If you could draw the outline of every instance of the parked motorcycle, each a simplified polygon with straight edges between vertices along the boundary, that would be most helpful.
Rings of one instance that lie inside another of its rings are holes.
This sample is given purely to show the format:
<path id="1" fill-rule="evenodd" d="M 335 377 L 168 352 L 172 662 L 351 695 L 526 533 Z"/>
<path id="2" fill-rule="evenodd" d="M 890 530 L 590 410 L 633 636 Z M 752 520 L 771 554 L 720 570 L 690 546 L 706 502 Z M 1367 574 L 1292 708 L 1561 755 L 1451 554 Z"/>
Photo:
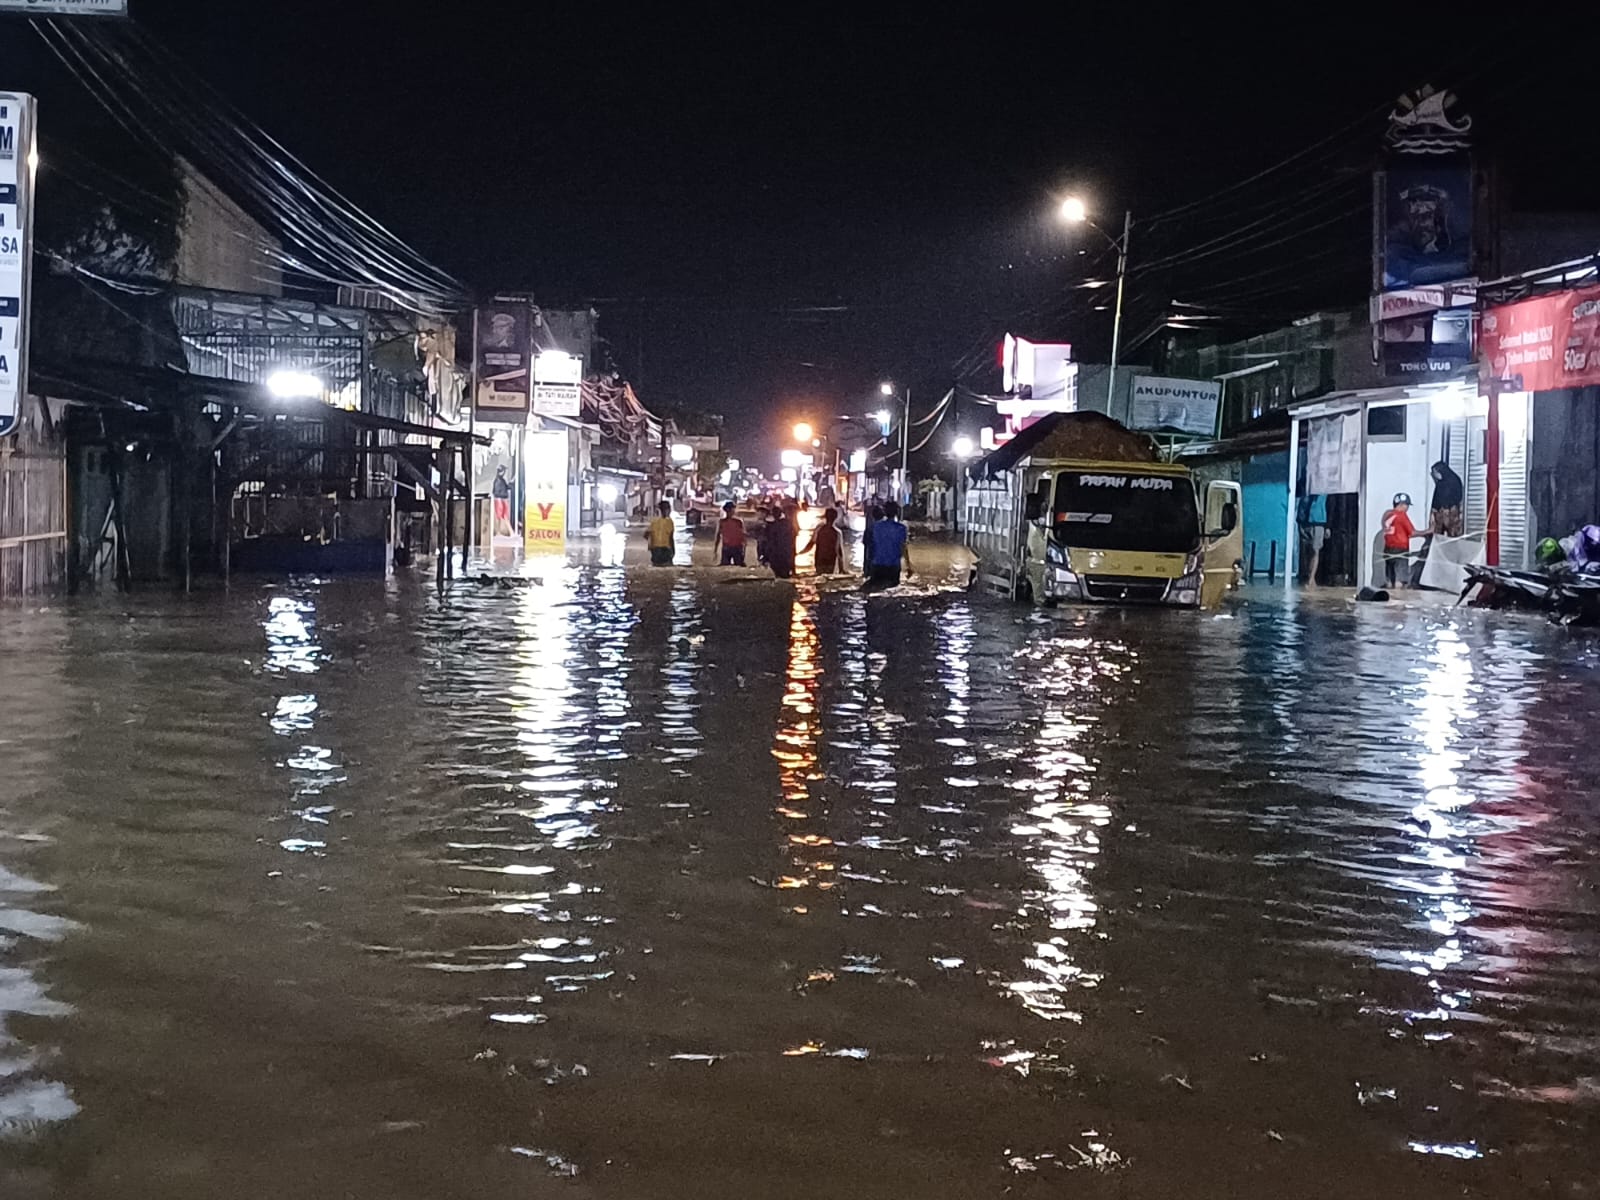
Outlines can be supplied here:
<path id="1" fill-rule="evenodd" d="M 1551 620 L 1567 625 L 1600 627 L 1600 575 L 1575 571 L 1570 566 L 1562 565 L 1539 571 L 1526 571 L 1483 566 L 1466 566 L 1467 582 L 1457 602 L 1479 607 L 1545 613 Z"/>

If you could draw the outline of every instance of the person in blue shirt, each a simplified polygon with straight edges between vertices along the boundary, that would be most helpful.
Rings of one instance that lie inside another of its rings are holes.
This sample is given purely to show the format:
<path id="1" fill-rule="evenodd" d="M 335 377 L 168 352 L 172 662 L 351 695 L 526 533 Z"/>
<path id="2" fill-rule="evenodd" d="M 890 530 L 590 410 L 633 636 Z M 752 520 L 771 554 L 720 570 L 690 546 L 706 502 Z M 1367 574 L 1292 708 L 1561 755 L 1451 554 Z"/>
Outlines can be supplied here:
<path id="1" fill-rule="evenodd" d="M 879 504 L 873 503 L 867 508 L 862 542 L 863 548 L 863 557 L 862 568 L 864 578 L 870 578 L 873 560 L 872 553 L 875 526 L 883 518 L 882 510 Z"/>
<path id="2" fill-rule="evenodd" d="M 882 519 L 871 525 L 872 535 L 868 548 L 867 579 L 862 590 L 871 592 L 899 586 L 903 572 L 911 574 L 907 528 L 900 520 L 900 510 L 897 503 L 890 501 L 884 505 Z"/>
<path id="3" fill-rule="evenodd" d="M 1302 569 L 1306 586 L 1310 588 L 1316 587 L 1321 552 L 1328 538 L 1327 496 L 1320 494 L 1300 496 L 1298 504 L 1297 521 L 1299 526 L 1302 556 Z"/>

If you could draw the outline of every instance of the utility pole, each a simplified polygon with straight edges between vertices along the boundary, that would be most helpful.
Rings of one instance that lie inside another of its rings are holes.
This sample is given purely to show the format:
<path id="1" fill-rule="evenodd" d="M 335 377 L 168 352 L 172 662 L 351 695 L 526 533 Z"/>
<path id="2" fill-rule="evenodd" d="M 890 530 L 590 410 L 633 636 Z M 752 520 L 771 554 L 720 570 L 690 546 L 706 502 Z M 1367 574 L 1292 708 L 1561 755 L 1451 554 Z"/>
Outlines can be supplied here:
<path id="1" fill-rule="evenodd" d="M 902 426 L 901 467 L 901 504 L 909 504 L 910 491 L 908 465 L 909 443 L 909 433 L 911 417 L 911 390 L 908 384 L 904 391 L 904 416 Z"/>
<path id="2" fill-rule="evenodd" d="M 1132 220 L 1131 210 L 1125 210 L 1121 239 L 1113 238 L 1093 220 L 1086 204 L 1080 197 L 1068 196 L 1062 203 L 1060 212 L 1063 220 L 1073 224 L 1086 224 L 1093 229 L 1117 252 L 1117 285 L 1113 334 L 1107 384 L 1106 412 L 1112 415 L 1115 399 L 1115 385 L 1120 353 L 1120 336 L 1126 275 Z"/>
<path id="3" fill-rule="evenodd" d="M 1128 238 L 1133 232 L 1133 210 L 1127 210 L 1122 217 L 1122 242 L 1117 242 L 1117 313 L 1110 323 L 1110 370 L 1106 374 L 1106 410 L 1109 414 L 1117 400 L 1117 353 L 1122 347 L 1122 286 L 1128 279 Z"/>
<path id="4" fill-rule="evenodd" d="M 665 499 L 668 474 L 669 451 L 668 438 L 668 425 L 667 420 L 664 416 L 661 420 L 661 437 L 659 453 L 659 463 L 660 487 L 658 493 L 658 501 Z"/>
<path id="5" fill-rule="evenodd" d="M 1124 289 L 1132 218 L 1131 210 L 1126 210 L 1122 235 L 1118 243 L 1117 288 L 1114 319 L 1113 336 L 1108 374 L 1107 413 L 1111 413 L 1115 404 L 1115 386 L 1119 357 Z"/>
<path id="6" fill-rule="evenodd" d="M 475 413 L 478 382 L 478 354 L 479 336 L 478 311 L 475 306 L 472 321 L 472 344 L 467 403 L 467 418 L 468 438 L 464 455 L 466 462 L 465 473 L 467 524 L 464 549 L 469 554 L 477 543 L 473 471 L 475 454 Z M 530 390 L 532 385 L 531 359 L 530 361 L 529 382 Z M 444 381 L 441 373 L 441 388 Z"/>

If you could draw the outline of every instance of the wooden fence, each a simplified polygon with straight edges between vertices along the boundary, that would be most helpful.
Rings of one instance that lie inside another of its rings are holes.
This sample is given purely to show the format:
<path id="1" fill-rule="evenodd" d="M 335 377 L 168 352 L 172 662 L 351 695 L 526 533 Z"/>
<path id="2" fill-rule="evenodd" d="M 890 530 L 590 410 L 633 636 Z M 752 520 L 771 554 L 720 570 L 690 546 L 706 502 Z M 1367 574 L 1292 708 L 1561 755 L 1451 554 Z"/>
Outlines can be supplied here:
<path id="1" fill-rule="evenodd" d="M 65 585 L 68 544 L 65 453 L 59 430 L 50 419 L 43 401 L 29 396 L 22 422 L 15 433 L 0 440 L 0 603 L 62 591 Z"/>

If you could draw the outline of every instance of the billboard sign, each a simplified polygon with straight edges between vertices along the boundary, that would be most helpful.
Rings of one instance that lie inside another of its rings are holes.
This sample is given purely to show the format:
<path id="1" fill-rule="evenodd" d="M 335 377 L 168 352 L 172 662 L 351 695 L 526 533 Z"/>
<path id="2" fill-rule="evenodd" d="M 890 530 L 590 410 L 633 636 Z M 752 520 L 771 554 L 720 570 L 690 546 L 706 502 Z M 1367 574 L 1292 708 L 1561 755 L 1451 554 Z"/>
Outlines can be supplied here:
<path id="1" fill-rule="evenodd" d="M 1483 315 L 1480 339 L 1480 377 L 1485 389 L 1492 380 L 1508 381 L 1509 390 L 1533 392 L 1600 385 L 1600 286 L 1550 294 L 1487 310 Z"/>
<path id="2" fill-rule="evenodd" d="M 1133 428 L 1146 431 L 1170 431 L 1206 436 L 1215 436 L 1223 384 L 1219 382 L 1148 376 L 1133 376 L 1130 409 L 1130 423 Z"/>
<path id="3" fill-rule="evenodd" d="M 1382 188 L 1382 290 L 1399 289 L 1441 284 L 1472 277 L 1472 174 L 1468 164 L 1419 166 L 1396 162 L 1385 171 Z"/>
<path id="4" fill-rule="evenodd" d="M 525 502 L 524 511 L 525 550 L 529 553 L 565 553 L 566 506 L 568 491 L 568 430 L 562 429 L 553 431 L 528 431 L 525 438 L 524 469 Z"/>
<path id="5" fill-rule="evenodd" d="M 1002 382 L 1004 392 L 1018 398 L 1042 402 L 1040 411 L 1076 411 L 1076 365 L 1072 360 L 1072 346 L 1066 343 L 1036 343 L 1007 333 L 1004 338 L 1001 349 Z"/>
<path id="6" fill-rule="evenodd" d="M 478 421 L 526 423 L 530 410 L 530 385 L 532 309 L 526 300 L 506 299 L 492 302 L 479 307 L 474 316 L 476 388 L 474 400 L 475 416 Z"/>
<path id="7" fill-rule="evenodd" d="M 98 16 L 127 17 L 129 0 L 0 0 L 0 15 L 15 14 L 33 16 Z"/>
<path id="8" fill-rule="evenodd" d="M 575 418 L 581 416 L 582 402 L 583 358 L 556 350 L 543 350 L 534 357 L 533 411 L 536 415 Z"/>
<path id="9" fill-rule="evenodd" d="M 0 92 L 0 437 L 16 430 L 26 395 L 29 300 L 32 247 L 32 210 L 35 102 L 31 96 Z"/>

